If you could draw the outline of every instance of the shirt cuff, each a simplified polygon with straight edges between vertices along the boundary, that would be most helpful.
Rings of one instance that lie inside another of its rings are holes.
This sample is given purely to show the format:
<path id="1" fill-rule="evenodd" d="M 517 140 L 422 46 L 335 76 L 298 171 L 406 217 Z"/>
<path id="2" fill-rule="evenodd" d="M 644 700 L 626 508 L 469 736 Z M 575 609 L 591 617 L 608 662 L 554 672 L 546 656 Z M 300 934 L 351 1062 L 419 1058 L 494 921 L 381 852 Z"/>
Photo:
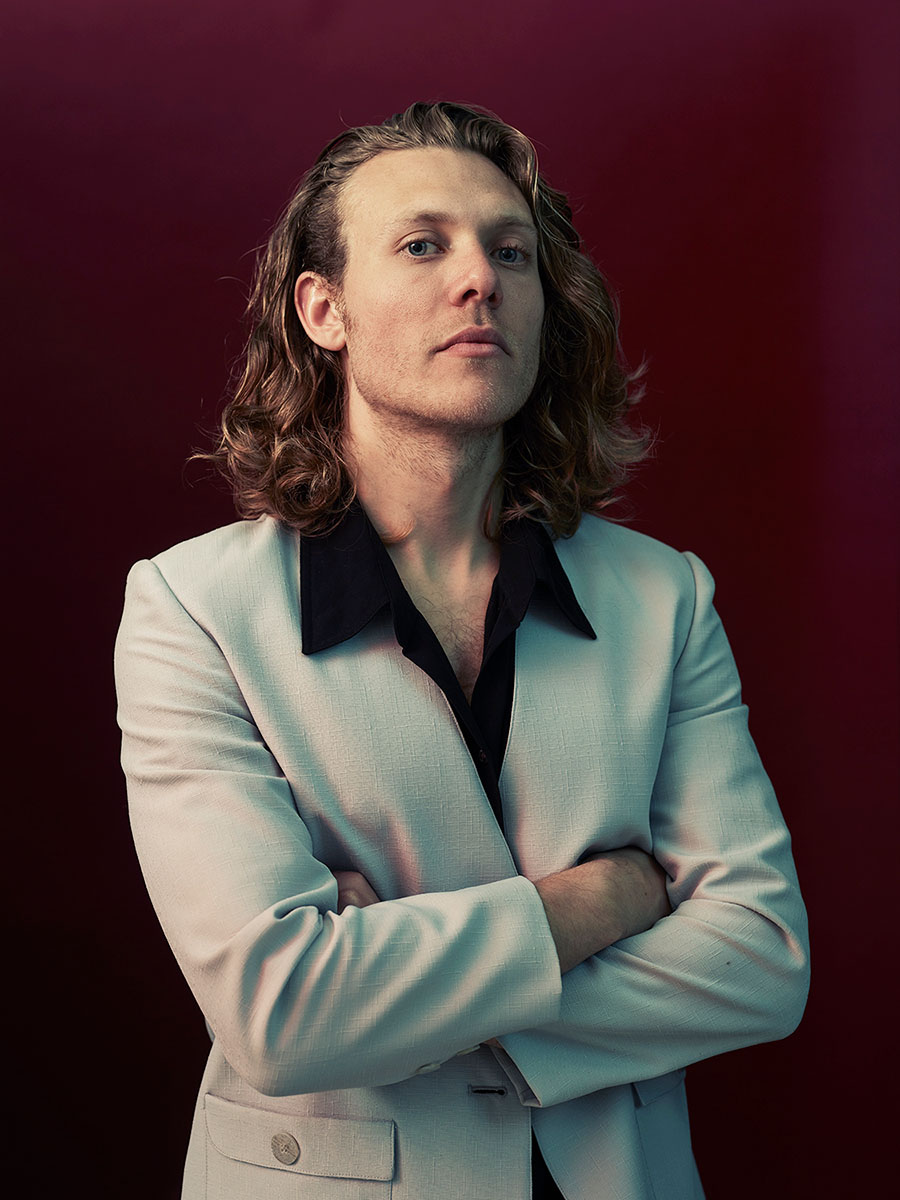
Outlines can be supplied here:
<path id="1" fill-rule="evenodd" d="M 512 1084 L 522 1105 L 528 1107 L 541 1107 L 539 1100 L 512 1059 L 497 1039 L 491 1039 L 486 1045 L 491 1049 L 498 1063 L 504 1071 Z"/>

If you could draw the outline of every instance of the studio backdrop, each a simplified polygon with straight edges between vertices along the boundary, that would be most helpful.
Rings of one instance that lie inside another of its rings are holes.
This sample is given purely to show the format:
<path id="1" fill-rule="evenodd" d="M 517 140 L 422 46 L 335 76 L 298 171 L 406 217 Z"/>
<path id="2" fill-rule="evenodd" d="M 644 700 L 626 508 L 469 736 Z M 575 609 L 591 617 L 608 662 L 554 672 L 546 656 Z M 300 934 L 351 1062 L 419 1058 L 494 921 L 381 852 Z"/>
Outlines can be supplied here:
<path id="1" fill-rule="evenodd" d="M 16 1195 L 53 1196 L 86 1186 L 92 1196 L 175 1198 L 208 1035 L 148 904 L 129 836 L 112 678 L 112 650 L 129 565 L 235 517 L 228 493 L 187 456 L 210 441 L 230 369 L 243 344 L 242 315 L 255 252 L 322 144 L 347 125 L 380 121 L 418 99 L 452 99 L 486 106 L 533 138 L 549 182 L 569 194 L 585 244 L 620 296 L 623 346 L 631 363 L 649 362 L 642 418 L 657 431 L 657 451 L 628 487 L 630 521 L 639 529 L 703 557 L 718 580 L 717 602 L 741 669 L 753 734 L 782 801 L 811 918 L 813 982 L 807 1017 L 793 1038 L 700 1063 L 687 1073 L 696 1155 L 710 1200 L 878 1196 L 886 1152 L 889 918 L 895 906 L 896 696 L 895 350 L 891 332 L 896 316 L 896 20 L 894 6 L 871 0 L 607 0 L 423 6 L 409 2 L 242 0 L 6 0 L 2 57 L 7 251 L 4 475 L 8 485 L 5 626 L 8 653 L 6 802 L 12 818 L 4 868 L 14 1064 L 4 1092 L 28 1181 Z"/>

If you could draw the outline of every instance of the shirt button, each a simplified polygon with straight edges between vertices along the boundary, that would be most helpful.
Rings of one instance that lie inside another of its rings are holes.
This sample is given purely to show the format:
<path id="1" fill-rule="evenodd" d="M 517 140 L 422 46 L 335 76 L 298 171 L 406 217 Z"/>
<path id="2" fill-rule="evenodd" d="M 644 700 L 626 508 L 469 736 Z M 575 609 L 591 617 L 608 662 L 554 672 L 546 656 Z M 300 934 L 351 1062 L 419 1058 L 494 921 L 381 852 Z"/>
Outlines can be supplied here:
<path id="1" fill-rule="evenodd" d="M 442 1065 L 440 1062 L 438 1062 L 425 1064 L 416 1069 L 415 1074 L 417 1075 L 429 1073 L 440 1069 Z"/>
<path id="2" fill-rule="evenodd" d="M 484 750 L 480 750 L 478 755 L 478 759 L 479 763 L 483 764 L 487 762 L 487 755 Z"/>
<path id="3" fill-rule="evenodd" d="M 273 1154 L 277 1161 L 285 1165 L 292 1165 L 300 1158 L 300 1148 L 296 1139 L 289 1133 L 283 1131 L 275 1134 L 270 1141 Z"/>

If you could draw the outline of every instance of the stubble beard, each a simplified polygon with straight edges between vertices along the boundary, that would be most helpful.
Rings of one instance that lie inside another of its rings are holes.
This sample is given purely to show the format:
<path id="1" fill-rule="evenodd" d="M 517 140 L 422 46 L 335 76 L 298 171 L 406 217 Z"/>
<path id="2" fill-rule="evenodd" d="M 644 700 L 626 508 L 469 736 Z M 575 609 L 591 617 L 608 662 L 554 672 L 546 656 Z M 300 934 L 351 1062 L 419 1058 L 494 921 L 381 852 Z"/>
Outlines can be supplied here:
<path id="1" fill-rule="evenodd" d="M 491 377 L 497 370 L 496 360 L 475 357 L 457 362 L 465 368 L 465 378 L 456 389 L 449 380 L 439 386 L 424 380 L 418 387 L 410 382 L 399 355 L 393 370 L 390 364 L 378 371 L 370 372 L 367 365 L 380 357 L 380 346 L 373 355 L 357 338 L 354 352 L 350 355 L 350 326 L 348 322 L 348 351 L 347 366 L 354 388 L 381 426 L 393 428 L 398 436 L 434 438 L 442 433 L 451 438 L 481 438 L 492 435 L 523 408 L 533 389 L 538 370 L 537 353 L 514 378 L 503 381 Z M 469 393 L 468 380 L 473 377 L 480 382 L 470 400 L 462 404 L 460 394 Z M 389 381 L 399 380 L 395 387 Z"/>
<path id="2" fill-rule="evenodd" d="M 384 348 L 378 343 L 370 348 L 363 334 L 351 318 L 341 294 L 338 304 L 346 335 L 345 382 L 345 402 L 351 382 L 378 430 L 383 447 L 398 462 L 424 475 L 442 477 L 447 465 L 448 455 L 470 465 L 482 459 L 501 428 L 525 406 L 533 390 L 539 368 L 539 351 L 537 347 L 514 378 L 504 383 L 489 379 L 494 367 L 491 359 L 472 358 L 464 361 L 467 379 L 472 371 L 483 377 L 476 398 L 462 411 L 449 381 L 434 395 L 434 386 L 425 382 L 417 389 L 404 379 L 403 360 L 398 354 L 394 370 L 390 363 L 371 373 L 368 364 L 381 360 Z M 422 403 L 422 395 L 431 391 L 430 402 Z M 388 383 L 395 378 L 400 380 L 399 390 Z"/>

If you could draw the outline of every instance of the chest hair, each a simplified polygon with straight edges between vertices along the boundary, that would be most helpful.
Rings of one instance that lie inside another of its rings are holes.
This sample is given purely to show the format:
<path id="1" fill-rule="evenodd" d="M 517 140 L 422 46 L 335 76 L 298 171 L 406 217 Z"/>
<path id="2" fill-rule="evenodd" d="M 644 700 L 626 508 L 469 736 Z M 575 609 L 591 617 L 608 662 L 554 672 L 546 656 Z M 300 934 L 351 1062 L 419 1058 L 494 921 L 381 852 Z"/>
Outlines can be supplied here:
<path id="1" fill-rule="evenodd" d="M 481 666 L 483 654 L 485 615 L 489 596 L 479 595 L 469 598 L 464 602 L 451 603 L 446 596 L 439 598 L 420 594 L 413 597 L 414 602 L 431 627 L 445 652 L 467 700 L 471 703 L 472 694 Z"/>

